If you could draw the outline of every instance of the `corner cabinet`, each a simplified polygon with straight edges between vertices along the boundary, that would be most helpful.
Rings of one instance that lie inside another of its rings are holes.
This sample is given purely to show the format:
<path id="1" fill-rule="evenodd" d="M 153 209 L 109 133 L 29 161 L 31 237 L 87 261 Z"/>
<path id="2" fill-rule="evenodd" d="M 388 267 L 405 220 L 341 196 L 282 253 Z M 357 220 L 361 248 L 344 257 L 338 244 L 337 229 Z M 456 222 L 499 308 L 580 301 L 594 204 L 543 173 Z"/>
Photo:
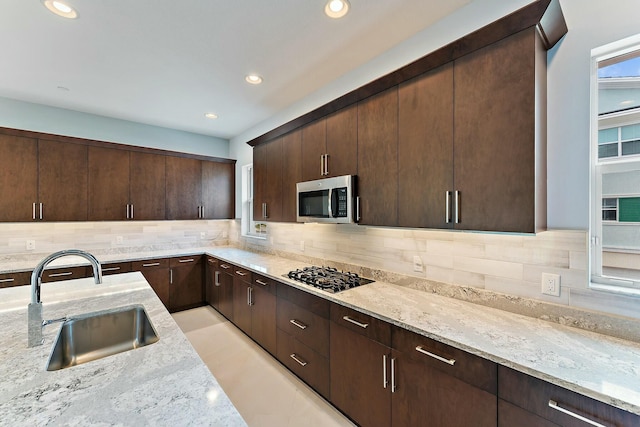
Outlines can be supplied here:
<path id="1" fill-rule="evenodd" d="M 253 153 L 253 200 L 254 212 L 253 219 L 256 221 L 282 221 L 282 216 L 283 162 L 283 137 L 254 148 Z"/>

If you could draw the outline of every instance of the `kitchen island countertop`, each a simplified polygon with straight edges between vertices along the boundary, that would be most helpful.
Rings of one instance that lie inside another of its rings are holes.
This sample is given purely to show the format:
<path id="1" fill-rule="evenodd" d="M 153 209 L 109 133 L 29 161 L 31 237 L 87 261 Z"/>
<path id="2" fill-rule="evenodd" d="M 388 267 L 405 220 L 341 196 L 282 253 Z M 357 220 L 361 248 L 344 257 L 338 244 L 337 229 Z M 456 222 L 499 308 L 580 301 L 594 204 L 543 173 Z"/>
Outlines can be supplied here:
<path id="1" fill-rule="evenodd" d="M 96 286 L 92 278 L 72 280 L 42 285 L 43 317 L 49 319 L 70 316 L 134 304 L 143 304 L 160 340 L 150 345 L 58 371 L 46 372 L 46 365 L 52 346 L 61 324 L 57 323 L 44 327 L 44 345 L 27 349 L 27 305 L 30 300 L 30 286 L 0 289 L 0 425 L 20 426 L 25 425 L 149 425 L 246 426 L 245 422 L 141 274 L 137 272 L 104 277 L 104 283 Z"/>

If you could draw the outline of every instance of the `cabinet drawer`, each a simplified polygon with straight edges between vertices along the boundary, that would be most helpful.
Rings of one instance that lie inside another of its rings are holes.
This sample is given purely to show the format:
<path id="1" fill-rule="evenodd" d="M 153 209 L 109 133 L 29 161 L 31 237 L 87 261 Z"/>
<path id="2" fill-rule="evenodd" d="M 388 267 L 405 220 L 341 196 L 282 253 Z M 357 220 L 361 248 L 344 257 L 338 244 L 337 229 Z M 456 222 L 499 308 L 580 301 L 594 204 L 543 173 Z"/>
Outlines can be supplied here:
<path id="1" fill-rule="evenodd" d="M 159 258 L 157 259 L 151 259 L 140 261 L 135 261 L 131 262 L 132 271 L 142 271 L 150 269 L 161 268 L 169 268 L 169 258 Z"/>
<path id="2" fill-rule="evenodd" d="M 0 274 L 0 288 L 12 287 L 15 286 L 28 285 L 30 284 L 31 272 L 27 271 L 28 272 L 22 272 L 8 273 Z"/>
<path id="3" fill-rule="evenodd" d="M 256 273 L 252 273 L 252 282 L 255 287 L 259 287 L 265 290 L 274 295 L 276 295 L 277 281 L 273 279 L 266 277 Z"/>
<path id="4" fill-rule="evenodd" d="M 294 337 L 304 344 L 326 357 L 329 357 L 329 321 L 326 319 L 286 300 L 279 298 L 277 304 L 277 327 L 283 331 Z"/>
<path id="5" fill-rule="evenodd" d="M 331 304 L 331 321 L 348 329 L 387 346 L 391 346 L 391 325 L 388 323 L 373 317 L 349 308 L 336 304 Z"/>
<path id="6" fill-rule="evenodd" d="M 285 299 L 318 315 L 329 320 L 330 312 L 330 307 L 331 303 L 327 300 L 283 283 L 279 283 L 277 287 L 277 294 L 279 299 Z"/>
<path id="7" fill-rule="evenodd" d="M 127 273 L 132 271 L 131 266 L 131 262 L 119 262 L 117 263 L 107 263 L 101 265 L 102 271 L 103 276 L 108 275 L 114 274 Z"/>
<path id="8" fill-rule="evenodd" d="M 392 347 L 401 352 L 408 358 L 457 378 L 465 382 L 495 395 L 497 391 L 497 365 L 490 361 L 418 334 L 395 326 L 392 332 Z"/>
<path id="9" fill-rule="evenodd" d="M 42 276 L 42 283 L 52 282 L 75 279 L 88 277 L 92 275 L 93 271 L 90 267 L 80 266 L 75 267 L 47 269 L 46 269 Z"/>
<path id="10" fill-rule="evenodd" d="M 220 260 L 218 260 L 218 264 L 220 268 L 220 270 L 228 274 L 233 275 L 234 271 L 235 265 L 232 264 L 228 262 Z"/>
<path id="11" fill-rule="evenodd" d="M 575 427 L 587 425 L 586 423 L 565 412 L 566 411 L 594 422 L 609 426 L 623 427 L 640 425 L 640 416 L 636 415 L 555 385 L 503 366 L 498 367 L 498 392 L 499 398 L 511 403 L 533 414 L 560 426 Z M 556 405 L 554 409 L 551 405 Z"/>
<path id="12" fill-rule="evenodd" d="M 330 389 L 329 384 L 330 373 L 329 368 L 329 360 L 298 341 L 290 335 L 279 329 L 277 331 L 277 358 L 288 368 L 325 398 L 328 398 Z"/>
<path id="13" fill-rule="evenodd" d="M 241 267 L 234 265 L 232 265 L 233 271 L 234 276 L 241 280 L 241 281 L 246 283 L 251 285 L 252 277 L 251 271 Z"/>
<path id="14" fill-rule="evenodd" d="M 189 265 L 193 265 L 199 263 L 202 257 L 201 255 L 194 255 L 192 256 L 186 256 L 182 257 L 170 258 L 169 262 L 169 266 L 172 268 L 181 267 Z"/>

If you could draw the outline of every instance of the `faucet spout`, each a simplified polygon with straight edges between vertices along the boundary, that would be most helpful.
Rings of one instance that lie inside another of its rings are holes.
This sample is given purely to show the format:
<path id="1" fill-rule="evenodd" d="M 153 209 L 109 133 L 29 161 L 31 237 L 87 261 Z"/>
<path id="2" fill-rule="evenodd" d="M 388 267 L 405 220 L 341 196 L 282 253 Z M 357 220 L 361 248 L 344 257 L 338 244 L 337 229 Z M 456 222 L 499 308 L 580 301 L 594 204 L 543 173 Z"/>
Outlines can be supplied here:
<path id="1" fill-rule="evenodd" d="M 46 266 L 54 260 L 66 256 L 79 256 L 88 260 L 92 266 L 95 283 L 98 284 L 102 283 L 102 271 L 101 266 L 97 259 L 91 254 L 82 250 L 72 249 L 55 252 L 51 254 L 43 259 L 35 268 L 32 273 L 30 282 L 31 288 L 31 302 L 28 306 L 28 346 L 31 347 L 42 344 L 42 330 L 45 325 L 50 323 L 47 321 L 43 321 L 42 312 L 41 291 L 42 275 Z"/>

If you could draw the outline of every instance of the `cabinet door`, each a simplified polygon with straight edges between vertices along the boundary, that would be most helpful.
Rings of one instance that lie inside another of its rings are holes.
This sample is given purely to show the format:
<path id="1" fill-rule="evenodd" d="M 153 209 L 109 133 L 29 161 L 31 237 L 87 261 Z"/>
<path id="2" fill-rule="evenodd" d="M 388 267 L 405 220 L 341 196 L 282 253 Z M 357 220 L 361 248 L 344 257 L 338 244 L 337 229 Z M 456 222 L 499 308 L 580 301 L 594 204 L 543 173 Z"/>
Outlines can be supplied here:
<path id="1" fill-rule="evenodd" d="M 297 199 L 296 184 L 302 181 L 301 148 L 301 131 L 295 131 L 283 137 L 283 156 L 282 203 L 282 215 L 281 220 L 285 222 L 296 222 L 297 216 Z"/>
<path id="2" fill-rule="evenodd" d="M 389 427 L 391 420 L 391 407 L 390 386 L 387 367 L 390 357 L 390 349 L 383 345 L 364 336 L 351 331 L 333 322 L 330 322 L 330 394 L 332 403 L 346 414 L 358 424 L 364 426 L 379 427 Z"/>
<path id="3" fill-rule="evenodd" d="M 164 258 L 162 259 L 153 259 L 141 261 L 136 261 L 132 262 L 132 271 L 140 271 L 161 301 L 168 310 L 170 306 L 169 300 L 170 277 L 169 258 Z"/>
<path id="4" fill-rule="evenodd" d="M 90 267 L 80 266 L 76 266 L 74 267 L 63 267 L 47 269 L 43 271 L 42 278 L 42 283 L 47 283 L 75 279 L 84 278 L 92 276 L 93 271 Z"/>
<path id="5" fill-rule="evenodd" d="M 302 147 L 301 155 L 302 155 L 302 177 L 301 181 L 308 181 L 323 178 L 323 165 L 322 156 L 327 153 L 326 144 L 326 119 L 321 119 L 304 126 L 301 131 Z"/>
<path id="6" fill-rule="evenodd" d="M 178 157 L 166 156 L 166 211 L 167 219 L 172 220 L 177 220 L 198 219 L 200 210 L 201 202 L 202 177 L 200 160 Z"/>
<path id="7" fill-rule="evenodd" d="M 454 148 L 454 168 L 455 190 L 460 191 L 459 222 L 455 227 L 461 229 L 514 232 L 535 232 L 536 125 L 536 95 L 535 26 L 456 60 L 454 66 L 455 95 L 454 100 L 455 135 Z"/>
<path id="8" fill-rule="evenodd" d="M 219 291 L 218 298 L 219 304 L 218 311 L 228 319 L 233 321 L 234 315 L 233 305 L 234 291 L 234 279 L 232 273 L 224 268 L 230 268 L 229 264 L 219 261 L 220 273 L 218 276 L 219 284 Z"/>
<path id="9" fill-rule="evenodd" d="M 165 156 L 156 154 L 135 152 L 130 152 L 130 201 L 133 219 L 140 220 L 161 220 L 165 219 L 165 191 L 166 189 Z"/>
<path id="10" fill-rule="evenodd" d="M 103 276 L 117 274 L 127 273 L 132 271 L 132 267 L 131 262 L 117 262 L 113 263 L 109 263 L 103 264 L 101 266 Z"/>
<path id="11" fill-rule="evenodd" d="M 202 217 L 206 219 L 230 219 L 235 218 L 235 163 L 227 163 L 208 161 L 202 161 Z"/>
<path id="12" fill-rule="evenodd" d="M 262 144 L 253 148 L 253 217 L 254 221 L 262 221 L 266 220 L 265 213 L 265 191 L 267 176 L 267 148 L 268 144 Z"/>
<path id="13" fill-rule="evenodd" d="M 397 225 L 398 199 L 398 160 L 397 156 L 398 138 L 397 132 L 398 126 L 398 95 L 397 88 L 392 88 L 358 103 L 358 194 L 360 198 L 360 223 L 368 225 L 393 226 Z"/>
<path id="14" fill-rule="evenodd" d="M 6 222 L 19 221 L 30 221 L 36 219 L 37 210 L 33 203 L 38 202 L 37 186 L 38 168 L 37 139 L 0 134 L 0 183 L 0 221 Z"/>
<path id="15" fill-rule="evenodd" d="M 40 139 L 38 143 L 39 160 L 38 165 L 38 177 L 39 201 L 43 208 L 43 219 L 47 221 L 86 221 L 88 204 L 87 163 L 88 147 L 84 145 Z"/>
<path id="16" fill-rule="evenodd" d="M 451 207 L 453 186 L 453 64 L 450 63 L 400 85 L 398 93 L 399 100 L 398 147 L 398 225 L 405 227 L 451 228 L 453 224 Z"/>
<path id="17" fill-rule="evenodd" d="M 191 257 L 172 258 L 170 262 L 171 267 L 170 280 L 170 311 L 177 311 L 195 307 L 201 305 L 204 300 L 203 279 L 203 268 L 201 260 L 201 256 L 191 256 Z"/>
<path id="18" fill-rule="evenodd" d="M 326 151 L 328 154 L 327 164 L 328 176 L 357 175 L 357 137 L 358 121 L 357 105 L 353 105 L 340 110 L 326 118 Z"/>
<path id="19" fill-rule="evenodd" d="M 129 219 L 129 181 L 130 163 L 129 152 L 123 150 L 89 146 L 88 151 L 88 217 L 89 221 L 108 220 L 115 221 Z"/>
<path id="20" fill-rule="evenodd" d="M 244 332 L 248 335 L 251 335 L 251 317 L 250 294 L 250 285 L 236 276 L 233 276 L 233 323 Z"/>
<path id="21" fill-rule="evenodd" d="M 282 173 L 284 165 L 283 160 L 283 138 L 279 138 L 267 144 L 267 162 L 265 187 L 263 187 L 266 204 L 266 219 L 269 221 L 282 221 Z"/>
<path id="22" fill-rule="evenodd" d="M 29 285 L 32 272 L 28 271 L 26 272 L 4 273 L 0 274 L 0 288 L 12 287 L 16 286 Z"/>
<path id="23" fill-rule="evenodd" d="M 207 262 L 205 268 L 205 302 L 219 311 L 219 289 L 220 285 L 219 278 L 220 273 L 218 266 L 218 260 L 212 257 L 207 257 Z"/>
<path id="24" fill-rule="evenodd" d="M 265 349 L 275 356 L 276 353 L 276 296 L 270 293 L 268 289 L 258 285 L 251 285 L 251 337 Z"/>

